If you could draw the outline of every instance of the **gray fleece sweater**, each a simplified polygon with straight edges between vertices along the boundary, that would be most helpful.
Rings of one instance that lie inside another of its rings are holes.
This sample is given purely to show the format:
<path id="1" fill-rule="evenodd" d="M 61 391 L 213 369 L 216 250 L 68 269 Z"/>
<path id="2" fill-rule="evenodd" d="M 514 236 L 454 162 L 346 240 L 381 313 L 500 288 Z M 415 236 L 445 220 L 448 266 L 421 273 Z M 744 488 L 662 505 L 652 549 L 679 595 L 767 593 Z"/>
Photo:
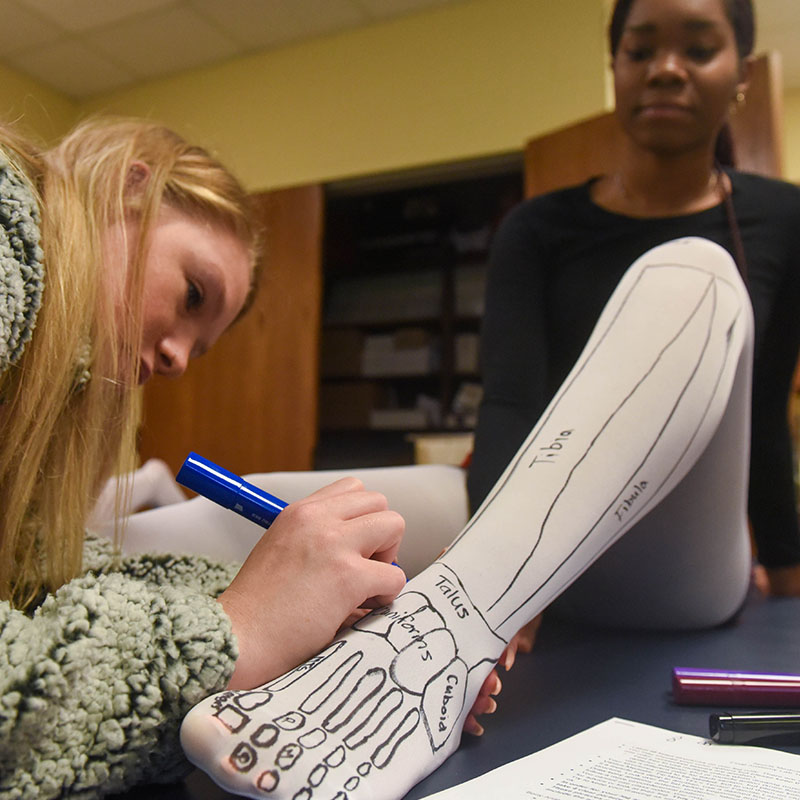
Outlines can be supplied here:
<path id="1" fill-rule="evenodd" d="M 111 542 L 89 538 L 85 544 L 84 573 L 49 596 L 31 617 L 0 602 L 0 799 L 5 800 L 43 800 L 47 798 L 98 798 L 142 783 L 175 781 L 190 769 L 180 750 L 178 734 L 181 719 L 193 704 L 226 686 L 233 672 L 237 651 L 229 620 L 215 598 L 231 581 L 238 567 L 193 556 L 141 555 L 124 558 L 120 570 L 113 570 Z"/>

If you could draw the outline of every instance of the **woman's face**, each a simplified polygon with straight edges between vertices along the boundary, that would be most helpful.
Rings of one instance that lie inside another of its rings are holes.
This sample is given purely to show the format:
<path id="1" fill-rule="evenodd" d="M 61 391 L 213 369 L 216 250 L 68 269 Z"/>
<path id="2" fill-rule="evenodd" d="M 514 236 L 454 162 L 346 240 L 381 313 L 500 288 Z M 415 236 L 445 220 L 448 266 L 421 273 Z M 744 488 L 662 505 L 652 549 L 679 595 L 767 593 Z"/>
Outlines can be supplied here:
<path id="1" fill-rule="evenodd" d="M 659 154 L 678 154 L 695 149 L 712 149 L 718 133 L 738 92 L 745 89 L 749 63 L 739 58 L 733 29 L 722 0 L 635 0 L 627 18 L 618 49 L 613 60 L 617 114 L 625 131 L 641 147 Z"/>
<path id="2" fill-rule="evenodd" d="M 246 246 L 228 229 L 210 224 L 163 206 L 150 232 L 144 271 L 142 335 L 138 377 L 138 383 L 143 384 L 154 374 L 176 377 L 184 373 L 189 360 L 206 352 L 237 316 L 245 303 L 251 283 L 251 260 Z M 108 232 L 105 243 L 106 264 L 113 269 L 118 265 L 124 275 L 124 248 L 120 226 Z M 129 220 L 126 224 L 130 252 L 135 251 L 138 232 L 136 223 Z"/>

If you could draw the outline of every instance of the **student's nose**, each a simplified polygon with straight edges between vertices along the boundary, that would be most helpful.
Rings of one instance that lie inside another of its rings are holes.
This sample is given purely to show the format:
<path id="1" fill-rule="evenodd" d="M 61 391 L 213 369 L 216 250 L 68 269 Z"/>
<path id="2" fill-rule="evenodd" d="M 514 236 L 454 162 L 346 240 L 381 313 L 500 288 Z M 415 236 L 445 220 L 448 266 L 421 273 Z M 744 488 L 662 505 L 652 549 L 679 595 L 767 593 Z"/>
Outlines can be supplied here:
<path id="1" fill-rule="evenodd" d="M 159 342 L 157 355 L 156 368 L 157 372 L 168 377 L 179 377 L 186 369 L 189 361 L 190 347 L 185 343 L 178 339 L 170 338 L 164 338 Z"/>

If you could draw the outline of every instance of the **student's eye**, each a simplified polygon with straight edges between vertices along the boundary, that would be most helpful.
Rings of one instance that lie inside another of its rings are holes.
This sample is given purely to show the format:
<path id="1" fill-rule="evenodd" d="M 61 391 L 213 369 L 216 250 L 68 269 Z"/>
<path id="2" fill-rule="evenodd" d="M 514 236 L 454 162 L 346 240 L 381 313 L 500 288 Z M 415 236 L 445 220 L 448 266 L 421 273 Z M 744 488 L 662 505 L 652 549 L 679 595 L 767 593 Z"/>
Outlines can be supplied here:
<path id="1" fill-rule="evenodd" d="M 185 304 L 187 311 L 192 311 L 201 307 L 204 299 L 203 294 L 199 286 L 193 281 L 187 278 L 187 284 Z"/>

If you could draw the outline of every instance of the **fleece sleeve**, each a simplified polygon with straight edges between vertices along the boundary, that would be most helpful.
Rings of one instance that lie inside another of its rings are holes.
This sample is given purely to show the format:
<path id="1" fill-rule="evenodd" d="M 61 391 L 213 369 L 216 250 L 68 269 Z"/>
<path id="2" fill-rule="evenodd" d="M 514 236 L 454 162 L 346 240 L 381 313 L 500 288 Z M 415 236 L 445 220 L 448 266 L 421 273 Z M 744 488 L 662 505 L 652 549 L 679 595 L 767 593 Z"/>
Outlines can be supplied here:
<path id="1" fill-rule="evenodd" d="M 235 570 L 197 558 L 140 557 L 124 561 L 118 571 L 100 569 L 104 554 L 87 548 L 87 562 L 96 569 L 70 582 L 46 599 L 31 617 L 0 603 L 0 799 L 40 800 L 58 797 L 101 797 L 140 783 L 174 780 L 189 769 L 179 746 L 178 729 L 185 712 L 202 698 L 225 687 L 233 671 L 237 652 L 230 622 L 213 596 L 231 580 Z"/>

